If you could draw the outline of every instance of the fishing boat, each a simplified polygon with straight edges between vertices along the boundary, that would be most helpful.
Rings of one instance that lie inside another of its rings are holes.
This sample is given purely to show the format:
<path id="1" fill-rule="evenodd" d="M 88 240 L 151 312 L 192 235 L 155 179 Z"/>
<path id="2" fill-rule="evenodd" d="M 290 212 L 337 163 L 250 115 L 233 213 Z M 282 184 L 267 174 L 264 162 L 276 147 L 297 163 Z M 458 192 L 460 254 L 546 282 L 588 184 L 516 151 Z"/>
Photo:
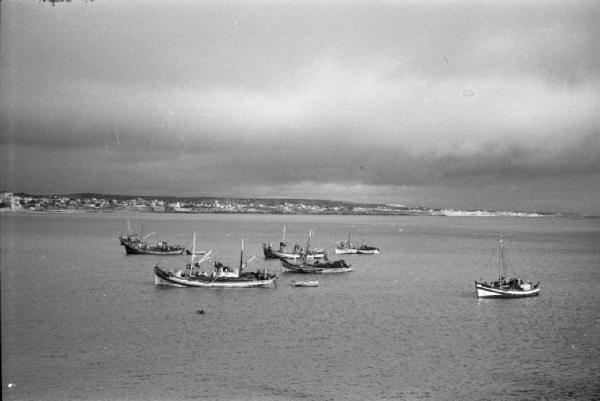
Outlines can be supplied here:
<path id="1" fill-rule="evenodd" d="M 125 245 L 125 243 L 135 242 L 139 242 L 138 234 L 134 233 L 131 232 L 131 229 L 129 220 L 127 220 L 127 234 L 119 236 L 120 245 Z M 143 224 L 142 226 L 142 233 L 143 231 Z"/>
<path id="2" fill-rule="evenodd" d="M 314 274 L 331 273 L 338 273 L 349 272 L 353 270 L 351 266 L 346 263 L 343 259 L 335 260 L 329 260 L 326 253 L 322 259 L 309 260 L 304 253 L 300 258 L 281 258 L 281 264 L 285 271 L 300 273 L 310 273 Z M 309 233 L 306 249 L 309 249 L 311 236 L 310 230 Z"/>
<path id="3" fill-rule="evenodd" d="M 352 231 L 350 230 L 348 234 L 348 237 L 347 241 L 340 241 L 337 245 L 336 243 L 335 252 L 337 254 L 356 254 L 357 252 L 357 248 L 356 244 L 352 242 Z"/>
<path id="4" fill-rule="evenodd" d="M 319 283 L 318 280 L 302 280 L 300 281 L 292 281 L 292 286 L 297 287 L 318 287 Z"/>
<path id="5" fill-rule="evenodd" d="M 128 234 L 124 236 L 119 236 L 120 245 L 125 245 L 125 243 L 135 242 L 140 240 L 137 238 L 137 234 Z"/>
<path id="6" fill-rule="evenodd" d="M 191 250 L 187 249 L 185 251 L 187 256 L 188 255 L 192 255 L 192 254 L 200 256 L 205 255 L 207 251 L 201 250 L 202 251 L 197 251 L 193 253 L 192 252 Z"/>
<path id="7" fill-rule="evenodd" d="M 165 241 L 158 241 L 156 245 L 150 245 L 142 240 L 138 242 L 127 242 L 123 245 L 128 255 L 158 255 L 167 256 L 182 255 L 185 250 L 184 246 L 178 245 L 173 245 L 169 244 Z"/>
<path id="8" fill-rule="evenodd" d="M 303 248 L 296 244 L 291 251 L 287 249 L 287 244 L 285 236 L 286 232 L 286 228 L 284 226 L 283 231 L 283 237 L 279 244 L 279 249 L 274 248 L 272 243 L 263 244 L 263 251 L 265 258 L 276 258 L 280 259 L 285 258 L 300 258 L 304 252 Z M 324 249 L 309 249 L 307 253 L 307 257 L 312 258 L 323 258 L 325 253 Z"/>
<path id="9" fill-rule="evenodd" d="M 323 259 L 317 259 L 311 262 L 305 259 L 304 257 L 299 259 L 281 259 L 282 267 L 287 271 L 301 273 L 310 273 L 314 274 L 331 273 L 340 273 L 349 272 L 353 270 L 351 266 L 346 263 L 343 259 L 335 260 L 329 260 L 326 254 Z"/>
<path id="10" fill-rule="evenodd" d="M 252 259 L 246 263 L 244 259 L 243 240 L 240 258 L 240 264 L 238 268 L 234 268 L 227 266 L 215 261 L 211 272 L 207 273 L 200 269 L 200 264 L 210 259 L 211 250 L 209 251 L 197 261 L 194 262 L 196 255 L 194 251 L 195 245 L 195 232 L 194 235 L 194 242 L 190 262 L 182 269 L 174 271 L 162 267 L 157 264 L 154 268 L 155 280 L 156 285 L 162 285 L 180 287 L 221 288 L 238 288 L 269 287 L 275 285 L 277 279 L 275 275 L 267 272 L 266 268 L 252 272 L 243 270 Z"/>
<path id="11" fill-rule="evenodd" d="M 519 277 L 510 275 L 505 262 L 503 237 L 500 236 L 499 244 L 498 279 L 487 282 L 482 279 L 475 281 L 475 285 L 478 298 L 517 298 L 530 297 L 539 295 L 540 290 L 539 281 L 535 283 L 529 281 L 525 281 Z"/>
<path id="12" fill-rule="evenodd" d="M 208 251 L 195 249 L 196 248 L 195 243 L 195 233 L 193 242 L 194 240 L 193 248 L 196 250 L 193 250 L 188 248 L 187 247 L 185 251 L 186 255 L 192 255 L 201 256 L 206 255 Z"/>
<path id="13" fill-rule="evenodd" d="M 379 254 L 380 252 L 379 248 L 378 247 L 362 244 L 357 248 L 357 253 L 360 254 Z"/>
<path id="14" fill-rule="evenodd" d="M 169 244 L 165 241 L 158 241 L 156 245 L 151 245 L 146 242 L 146 239 L 154 233 L 150 233 L 141 239 L 136 239 L 132 241 L 125 241 L 123 244 L 127 255 L 155 255 L 168 256 L 181 255 L 186 250 L 182 245 L 173 245 Z"/>
<path id="15" fill-rule="evenodd" d="M 127 235 L 119 237 L 120 243 L 125 249 L 127 255 L 160 255 L 164 256 L 181 255 L 186 250 L 182 245 L 172 245 L 164 241 L 157 241 L 157 245 L 150 245 L 146 240 L 155 233 L 154 232 L 144 235 L 144 224 L 141 225 L 141 233 L 138 238 L 138 234 L 132 234 L 130 228 L 129 221 L 127 221 Z"/>
<path id="16" fill-rule="evenodd" d="M 352 241 L 352 232 L 350 229 L 348 236 L 348 241 L 341 241 L 336 244 L 335 251 L 336 254 L 379 254 L 379 248 L 371 245 L 365 245 L 363 242 L 359 245 Z"/>

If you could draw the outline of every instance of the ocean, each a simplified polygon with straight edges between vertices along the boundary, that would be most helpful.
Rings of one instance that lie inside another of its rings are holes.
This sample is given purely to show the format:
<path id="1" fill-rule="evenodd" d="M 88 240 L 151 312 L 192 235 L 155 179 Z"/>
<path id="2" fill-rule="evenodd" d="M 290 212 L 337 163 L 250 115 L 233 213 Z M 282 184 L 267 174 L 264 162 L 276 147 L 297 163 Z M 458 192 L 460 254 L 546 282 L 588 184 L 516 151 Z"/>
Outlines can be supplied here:
<path id="1" fill-rule="evenodd" d="M 287 215 L 183 215 L 140 213 L 4 213 L 0 214 L 1 238 L 2 396 L 4 400 L 351 400 L 587 400 L 600 398 L 600 219 L 556 217 L 418 217 Z M 134 231 L 156 232 L 149 240 L 160 239 L 190 247 L 194 230 L 198 248 L 211 249 L 218 261 L 237 266 L 242 238 L 247 256 L 258 256 L 249 268 L 261 266 L 279 274 L 279 285 L 273 288 L 215 289 L 156 287 L 152 267 L 157 263 L 182 269 L 187 257 L 127 256 L 117 240 L 129 221 Z M 278 243 L 285 225 L 288 243 L 305 245 L 308 231 L 313 230 L 312 245 L 329 248 L 330 257 L 342 257 L 355 268 L 351 273 L 317 276 L 282 273 L 279 262 L 262 258 L 262 242 Z M 493 256 L 502 233 L 510 267 L 541 285 L 540 297 L 508 300 L 477 300 L 473 280 L 495 276 L 499 267 Z M 353 239 L 381 247 L 381 255 L 333 255 L 335 242 L 346 239 L 351 228 Z M 319 288 L 292 288 L 291 280 L 319 279 Z"/>

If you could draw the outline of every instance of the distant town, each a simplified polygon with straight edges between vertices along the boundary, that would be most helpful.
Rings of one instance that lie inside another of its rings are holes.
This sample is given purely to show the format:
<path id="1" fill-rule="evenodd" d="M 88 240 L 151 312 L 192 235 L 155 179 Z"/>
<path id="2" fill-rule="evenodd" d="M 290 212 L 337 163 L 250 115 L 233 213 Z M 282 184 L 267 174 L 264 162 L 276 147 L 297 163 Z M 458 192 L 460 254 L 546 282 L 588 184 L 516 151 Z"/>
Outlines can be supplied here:
<path id="1" fill-rule="evenodd" d="M 257 214 L 311 214 L 334 215 L 378 215 L 415 216 L 419 215 L 442 216 L 498 216 L 521 217 L 538 217 L 555 215 L 551 213 L 529 213 L 509 211 L 467 211 L 448 209 L 434 209 L 421 206 L 415 207 L 393 204 L 371 204 L 342 201 L 298 199 L 259 199 L 200 197 L 146 197 L 122 195 L 109 195 L 85 193 L 66 195 L 34 195 L 22 193 L 0 192 L 0 211 L 67 212 L 116 212 L 120 211 L 158 213 L 179 213 L 200 214 L 204 213 Z"/>
<path id="2" fill-rule="evenodd" d="M 429 212 L 426 208 L 411 209 L 401 205 L 389 205 L 367 204 L 321 200 L 260 199 L 194 198 L 162 197 L 148 197 L 117 195 L 87 194 L 57 195 L 32 195 L 21 193 L 1 192 L 0 197 L 0 208 L 16 211 L 80 211 L 101 212 L 128 211 L 162 213 L 232 213 L 275 214 L 414 214 Z"/>

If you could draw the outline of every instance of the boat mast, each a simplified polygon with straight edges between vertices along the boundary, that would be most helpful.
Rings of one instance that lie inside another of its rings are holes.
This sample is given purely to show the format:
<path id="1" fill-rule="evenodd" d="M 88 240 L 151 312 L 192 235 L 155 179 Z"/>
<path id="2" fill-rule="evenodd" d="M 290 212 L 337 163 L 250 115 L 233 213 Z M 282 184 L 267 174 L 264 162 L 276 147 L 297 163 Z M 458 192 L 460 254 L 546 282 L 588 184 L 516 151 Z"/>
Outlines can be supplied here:
<path id="1" fill-rule="evenodd" d="M 243 261 L 244 245 L 244 241 L 242 238 L 241 246 L 240 263 L 239 271 L 241 275 L 241 273 L 243 268 Z"/>
<path id="2" fill-rule="evenodd" d="M 192 249 L 190 260 L 190 275 L 191 275 L 194 264 L 195 255 L 196 249 L 196 233 L 194 230 L 193 234 L 193 238 Z"/>
<path id="3" fill-rule="evenodd" d="M 283 237 L 282 242 L 285 246 L 286 236 L 286 228 L 284 225 L 283 230 Z"/>
<path id="4" fill-rule="evenodd" d="M 501 233 L 499 243 L 499 280 L 503 279 L 502 278 L 503 268 L 504 265 L 503 254 L 504 245 L 503 247 L 503 238 Z"/>
<path id="5" fill-rule="evenodd" d="M 302 256 L 304 262 L 306 262 L 308 253 L 309 251 L 311 235 L 311 230 L 309 230 L 309 234 L 308 236 L 307 243 L 305 251 Z"/>

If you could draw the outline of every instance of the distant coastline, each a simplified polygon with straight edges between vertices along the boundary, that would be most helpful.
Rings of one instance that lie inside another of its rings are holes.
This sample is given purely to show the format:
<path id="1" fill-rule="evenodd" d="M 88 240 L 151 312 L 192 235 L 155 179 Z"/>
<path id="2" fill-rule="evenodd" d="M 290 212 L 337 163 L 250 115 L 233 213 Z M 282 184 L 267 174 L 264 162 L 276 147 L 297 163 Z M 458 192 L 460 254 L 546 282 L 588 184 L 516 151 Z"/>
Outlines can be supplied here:
<path id="1" fill-rule="evenodd" d="M 122 212 L 196 214 L 216 213 L 221 214 L 299 214 L 324 215 L 409 216 L 476 217 L 596 217 L 571 214 L 562 214 L 550 212 L 536 212 L 477 210 L 435 209 L 422 206 L 415 207 L 393 204 L 359 203 L 355 202 L 307 199 L 276 199 L 195 197 L 146 197 L 122 195 L 87 194 L 55 195 L 33 195 L 21 193 L 1 192 L 0 197 L 0 212 L 75 213 L 118 213 Z"/>

